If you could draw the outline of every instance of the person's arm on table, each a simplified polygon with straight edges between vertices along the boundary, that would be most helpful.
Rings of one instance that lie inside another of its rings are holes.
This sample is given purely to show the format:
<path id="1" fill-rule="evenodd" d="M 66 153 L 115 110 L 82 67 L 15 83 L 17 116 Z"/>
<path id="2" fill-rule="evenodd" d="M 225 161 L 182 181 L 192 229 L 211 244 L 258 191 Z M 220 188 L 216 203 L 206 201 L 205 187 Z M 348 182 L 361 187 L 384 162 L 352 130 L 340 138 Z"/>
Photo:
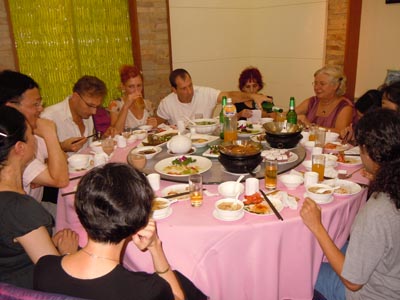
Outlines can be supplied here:
<path id="1" fill-rule="evenodd" d="M 62 150 L 66 152 L 76 152 L 80 150 L 87 141 L 87 138 L 85 137 L 72 137 L 60 142 L 60 143 Z"/>
<path id="2" fill-rule="evenodd" d="M 64 235 L 61 248 L 58 252 L 56 247 L 44 226 L 42 226 L 20 237 L 15 238 L 22 246 L 34 264 L 44 255 L 57 255 L 63 254 L 72 253 L 77 251 L 78 241 L 77 243 L 78 238 L 76 234 L 69 230 L 71 233 L 68 234 L 68 236 Z M 61 244 L 61 241 L 58 242 Z M 61 236 L 57 237 L 60 238 Z"/>
<path id="3" fill-rule="evenodd" d="M 143 251 L 147 249 L 150 253 L 152 257 L 154 268 L 156 273 L 170 284 L 172 290 L 174 295 L 177 300 L 185 298 L 184 293 L 174 273 L 169 264 L 162 247 L 162 243 L 159 238 L 157 234 L 156 224 L 154 220 L 150 219 L 146 227 L 139 231 L 132 237 L 133 241 L 138 248 Z"/>
<path id="4" fill-rule="evenodd" d="M 342 271 L 345 257 L 343 253 L 336 246 L 328 234 L 325 228 L 321 222 L 321 210 L 319 206 L 312 200 L 306 197 L 304 203 L 300 211 L 300 215 L 304 223 L 315 236 L 330 264 L 333 269 L 340 278 L 344 285 L 350 290 L 355 291 L 359 290 L 363 286 L 356 284 L 352 283 L 341 276 Z"/>
<path id="5" fill-rule="evenodd" d="M 32 182 L 35 184 L 55 187 L 59 187 L 59 188 L 67 186 L 69 182 L 68 175 L 68 167 L 66 157 L 59 143 L 56 130 L 56 127 L 53 121 L 45 119 L 37 119 L 37 128 L 35 128 L 34 133 L 43 138 L 46 144 L 48 155 L 47 164 L 47 168 L 37 176 L 35 178 Z"/>

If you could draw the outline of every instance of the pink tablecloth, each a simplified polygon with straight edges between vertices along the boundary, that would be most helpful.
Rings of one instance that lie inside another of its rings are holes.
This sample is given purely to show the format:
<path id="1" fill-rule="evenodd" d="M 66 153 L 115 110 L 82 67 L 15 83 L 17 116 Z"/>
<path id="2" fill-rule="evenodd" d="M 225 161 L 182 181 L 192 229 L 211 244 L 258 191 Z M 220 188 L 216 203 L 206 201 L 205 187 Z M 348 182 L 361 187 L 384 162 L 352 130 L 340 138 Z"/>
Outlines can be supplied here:
<path id="1" fill-rule="evenodd" d="M 288 191 L 301 199 L 297 210 L 285 208 L 281 213 L 285 221 L 278 220 L 274 215 L 268 216 L 253 215 L 246 213 L 242 219 L 234 222 L 226 222 L 218 220 L 213 217 L 214 202 L 221 196 L 205 197 L 203 205 L 194 209 L 186 200 L 173 204 L 173 214 L 167 218 L 157 221 L 159 235 L 163 243 L 164 249 L 172 267 L 179 270 L 187 276 L 205 293 L 212 299 L 311 299 L 314 285 L 323 256 L 322 252 L 316 240 L 303 223 L 299 215 L 299 210 L 303 201 L 304 186 L 300 186 L 296 191 Z M 338 198 L 329 204 L 321 205 L 323 222 L 337 245 L 341 247 L 347 239 L 352 222 L 361 205 L 365 202 L 367 192 L 364 188 L 359 194 L 342 198 Z M 80 233 L 80 246 L 85 245 L 87 238 L 73 208 L 74 195 L 59 197 L 56 229 L 67 227 Z M 138 251 L 131 242 L 127 248 L 123 263 L 128 269 L 154 272 L 149 253 Z M 121 150 L 113 160 L 125 161 L 127 151 Z M 72 180 L 70 185 L 60 192 L 64 193 L 73 190 L 77 182 Z M 213 193 L 217 193 L 217 185 L 207 185 L 207 190 Z M 360 182 L 367 182 L 357 173 L 354 178 Z M 175 183 L 162 181 L 161 188 Z M 278 183 L 278 189 L 285 190 L 284 186 Z M 265 183 L 260 179 L 260 187 Z"/>

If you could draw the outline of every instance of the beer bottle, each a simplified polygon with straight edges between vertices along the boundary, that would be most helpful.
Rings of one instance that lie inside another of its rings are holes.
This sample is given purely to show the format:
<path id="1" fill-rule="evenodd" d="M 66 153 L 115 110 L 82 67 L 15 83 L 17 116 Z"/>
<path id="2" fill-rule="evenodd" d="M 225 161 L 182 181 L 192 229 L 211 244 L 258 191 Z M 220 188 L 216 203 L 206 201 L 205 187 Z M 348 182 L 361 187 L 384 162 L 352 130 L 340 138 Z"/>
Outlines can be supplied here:
<path id="1" fill-rule="evenodd" d="M 290 97 L 289 110 L 286 116 L 287 120 L 288 123 L 297 124 L 297 114 L 295 110 L 295 99 L 294 97 Z"/>
<path id="2" fill-rule="evenodd" d="M 220 139 L 224 140 L 224 108 L 227 102 L 227 100 L 226 96 L 223 96 L 222 99 L 222 106 L 219 117 L 220 127 Z"/>

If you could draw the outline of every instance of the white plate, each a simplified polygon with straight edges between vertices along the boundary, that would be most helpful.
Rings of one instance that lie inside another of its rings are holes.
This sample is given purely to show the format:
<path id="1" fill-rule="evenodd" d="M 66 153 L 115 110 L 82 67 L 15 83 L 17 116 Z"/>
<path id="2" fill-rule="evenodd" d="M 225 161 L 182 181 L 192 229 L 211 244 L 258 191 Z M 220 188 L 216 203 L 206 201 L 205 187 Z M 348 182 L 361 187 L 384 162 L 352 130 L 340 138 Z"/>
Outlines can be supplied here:
<path id="1" fill-rule="evenodd" d="M 344 156 L 345 162 L 337 162 L 339 166 L 350 166 L 352 167 L 361 166 L 362 164 L 361 158 L 357 156 Z"/>
<path id="2" fill-rule="evenodd" d="M 336 152 L 348 150 L 351 146 L 352 145 L 348 144 L 343 145 L 339 142 L 329 142 L 331 143 L 326 143 L 324 147 L 324 152 L 327 153 L 336 153 Z M 336 146 L 335 148 L 326 148 L 326 144 L 332 144 Z"/>
<path id="3" fill-rule="evenodd" d="M 331 180 L 326 180 L 322 183 L 332 186 L 340 186 L 342 189 L 335 190 L 334 193 L 335 196 L 345 196 L 354 195 L 360 192 L 362 189 L 360 185 L 356 183 L 347 180 L 335 179 L 329 179 Z"/>
<path id="4" fill-rule="evenodd" d="M 297 161 L 298 157 L 298 155 L 297 154 L 293 152 L 287 151 L 288 158 L 289 159 L 285 161 L 277 160 L 278 165 L 279 164 L 284 164 L 291 163 Z M 283 149 L 272 149 L 268 150 L 265 150 L 261 152 L 261 156 L 264 158 L 265 158 L 265 154 L 272 150 L 285 150 Z"/>
<path id="5" fill-rule="evenodd" d="M 198 148 L 204 147 L 211 142 L 212 142 L 218 139 L 220 137 L 210 135 L 202 134 L 192 134 L 190 137 L 192 141 L 192 145 Z M 196 140 L 197 139 L 203 139 L 207 141 L 201 142 L 195 142 L 192 140 Z"/>
<path id="6" fill-rule="evenodd" d="M 178 194 L 179 193 L 188 192 L 189 190 L 189 185 L 187 184 L 174 184 L 176 185 L 172 185 L 165 188 L 161 191 L 161 197 L 171 196 L 171 192 L 174 193 Z M 176 199 L 181 201 L 182 200 L 187 200 L 191 197 L 190 196 L 189 194 L 174 198 L 168 198 L 171 200 Z"/>
<path id="7" fill-rule="evenodd" d="M 168 154 L 171 155 L 177 156 L 178 155 L 189 155 L 194 153 L 195 151 L 196 153 L 196 149 L 195 147 L 191 147 L 191 149 L 186 153 L 181 154 L 173 153 L 169 148 L 167 151 Z"/>
<path id="8" fill-rule="evenodd" d="M 146 158 L 146 159 L 150 159 L 154 157 L 156 155 L 162 151 L 162 148 L 158 146 L 144 146 L 136 148 L 135 148 L 130 151 L 130 153 L 135 154 L 144 154 Z M 156 151 L 153 153 L 145 154 L 140 152 L 149 150 L 153 149 Z"/>
<path id="9" fill-rule="evenodd" d="M 183 155 L 164 159 L 158 162 L 154 167 L 154 168 L 158 173 L 169 176 L 174 177 L 182 177 L 191 175 L 189 174 L 170 174 L 165 171 L 165 167 L 172 166 L 172 161 L 183 156 L 194 159 L 197 161 L 193 163 L 191 163 L 187 166 L 197 166 L 199 169 L 197 173 L 199 174 L 208 171 L 212 166 L 212 162 L 207 158 L 201 156 L 197 156 Z"/>
<path id="10" fill-rule="evenodd" d="M 254 135 L 258 135 L 264 132 L 262 131 L 264 130 L 253 130 L 250 132 L 242 132 L 238 130 L 238 137 L 244 138 L 253 136 Z"/>
<path id="11" fill-rule="evenodd" d="M 219 156 L 219 152 L 218 154 L 212 153 L 211 154 L 211 149 L 207 149 L 202 155 L 206 157 L 214 158 L 218 158 Z"/>
<path id="12" fill-rule="evenodd" d="M 170 134 L 178 135 L 178 131 L 176 130 L 166 130 L 166 131 L 155 134 L 156 135 L 160 137 Z M 148 146 L 158 146 L 160 147 L 166 144 L 167 142 L 166 140 L 165 142 L 155 145 L 147 145 Z M 146 145 L 146 143 L 148 143 L 148 137 L 146 137 L 142 142 L 143 145 Z"/>
<path id="13" fill-rule="evenodd" d="M 223 221 L 235 221 L 240 219 L 243 218 L 244 214 L 244 211 L 242 211 L 239 215 L 232 218 L 221 217 L 218 212 L 219 211 L 215 210 L 213 212 L 213 216 L 217 219 Z"/>
<path id="14" fill-rule="evenodd" d="M 265 137 L 265 134 L 261 133 L 263 134 L 260 134 L 252 135 L 250 138 L 252 141 L 263 144 L 267 144 Z M 262 140 L 261 138 L 262 136 Z"/>
<path id="15" fill-rule="evenodd" d="M 246 205 L 244 206 L 244 210 L 248 213 L 256 215 L 263 215 L 261 216 L 268 215 L 274 215 L 274 213 L 273 211 L 269 206 L 268 204 L 264 199 L 260 204 L 264 206 L 266 206 L 270 209 L 264 213 L 259 213 L 252 211 L 252 209 L 254 206 L 259 205 L 259 204 L 252 204 Z M 282 211 L 282 210 L 284 207 L 283 202 L 277 199 L 270 199 L 270 200 L 278 212 Z"/>
<path id="16" fill-rule="evenodd" d="M 88 164 L 85 168 L 79 169 L 72 168 L 69 164 L 68 167 L 69 174 L 70 173 L 76 173 L 85 172 L 93 168 L 94 166 L 94 159 L 93 155 L 89 155 L 88 153 L 89 158 L 89 162 Z"/>
<path id="17" fill-rule="evenodd" d="M 164 219 L 168 217 L 172 214 L 172 209 L 170 206 L 169 208 L 165 215 L 159 216 L 156 217 L 152 216 L 153 219 L 158 220 Z"/>

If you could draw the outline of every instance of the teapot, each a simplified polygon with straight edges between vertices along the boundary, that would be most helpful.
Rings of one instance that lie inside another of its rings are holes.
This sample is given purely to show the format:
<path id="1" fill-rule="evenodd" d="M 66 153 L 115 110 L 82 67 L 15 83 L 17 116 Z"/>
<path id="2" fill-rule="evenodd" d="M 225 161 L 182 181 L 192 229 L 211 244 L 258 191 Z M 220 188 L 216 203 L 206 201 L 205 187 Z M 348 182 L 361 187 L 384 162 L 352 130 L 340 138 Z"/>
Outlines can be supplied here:
<path id="1" fill-rule="evenodd" d="M 178 135 L 172 137 L 167 143 L 167 147 L 172 153 L 177 154 L 184 154 L 190 151 L 190 150 L 192 146 L 192 141 L 190 137 L 183 135 L 178 134 Z"/>

